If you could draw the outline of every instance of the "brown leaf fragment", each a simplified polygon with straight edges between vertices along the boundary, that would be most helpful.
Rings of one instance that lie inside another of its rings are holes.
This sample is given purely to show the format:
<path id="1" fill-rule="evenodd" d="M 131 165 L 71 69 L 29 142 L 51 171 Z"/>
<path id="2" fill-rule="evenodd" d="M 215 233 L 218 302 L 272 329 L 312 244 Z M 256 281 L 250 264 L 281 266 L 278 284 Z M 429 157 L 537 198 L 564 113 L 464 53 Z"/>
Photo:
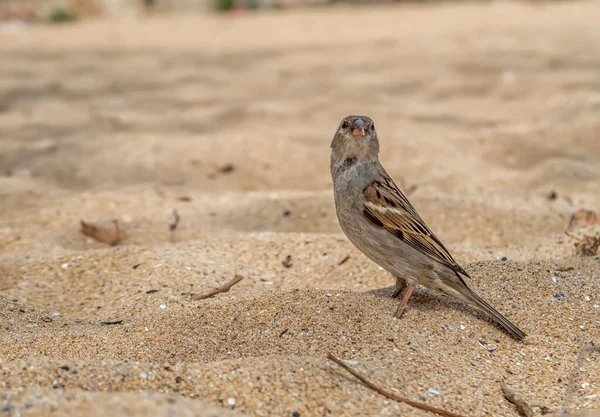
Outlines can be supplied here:
<path id="1" fill-rule="evenodd" d="M 600 245 L 600 237 L 592 236 L 585 236 L 578 241 L 573 245 L 575 245 L 576 255 L 582 257 L 588 257 L 595 256 L 598 252 Z"/>
<path id="2" fill-rule="evenodd" d="M 566 230 L 565 233 L 568 235 L 580 229 L 595 226 L 598 222 L 598 217 L 595 212 L 583 209 L 581 209 L 572 215 Z"/>
<path id="3" fill-rule="evenodd" d="M 505 386 L 501 387 L 504 396 L 506 400 L 510 402 L 516 406 L 516 410 L 519 415 L 526 417 L 533 417 L 533 409 L 516 393 L 511 390 Z"/>
<path id="4" fill-rule="evenodd" d="M 105 220 L 92 223 L 85 222 L 84 220 L 80 220 L 81 226 L 81 233 L 94 239 L 100 242 L 106 243 L 112 246 L 117 245 L 122 240 L 123 236 L 118 220 L 115 219 L 111 220 Z"/>
<path id="5" fill-rule="evenodd" d="M 576 255 L 582 257 L 594 256 L 598 253 L 598 249 L 600 246 L 600 235 L 598 232 L 600 229 L 598 222 L 598 217 L 595 212 L 583 209 L 581 209 L 572 215 L 572 216 L 565 232 L 566 235 L 577 241 L 574 243 Z M 583 229 L 586 229 L 584 234 Z"/>

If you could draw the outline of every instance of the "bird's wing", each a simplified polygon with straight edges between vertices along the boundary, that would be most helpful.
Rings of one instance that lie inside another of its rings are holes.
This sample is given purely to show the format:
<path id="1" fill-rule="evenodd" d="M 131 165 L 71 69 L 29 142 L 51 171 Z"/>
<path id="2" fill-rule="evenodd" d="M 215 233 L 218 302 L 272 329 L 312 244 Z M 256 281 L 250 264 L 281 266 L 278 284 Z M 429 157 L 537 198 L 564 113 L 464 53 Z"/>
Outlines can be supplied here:
<path id="1" fill-rule="evenodd" d="M 376 225 L 383 228 L 402 241 L 436 261 L 446 266 L 452 270 L 463 275 L 468 276 L 464 269 L 458 265 L 446 248 L 427 226 L 406 197 L 398 188 L 390 177 L 386 175 L 374 181 L 363 190 L 364 202 L 363 214 L 370 221 Z"/>

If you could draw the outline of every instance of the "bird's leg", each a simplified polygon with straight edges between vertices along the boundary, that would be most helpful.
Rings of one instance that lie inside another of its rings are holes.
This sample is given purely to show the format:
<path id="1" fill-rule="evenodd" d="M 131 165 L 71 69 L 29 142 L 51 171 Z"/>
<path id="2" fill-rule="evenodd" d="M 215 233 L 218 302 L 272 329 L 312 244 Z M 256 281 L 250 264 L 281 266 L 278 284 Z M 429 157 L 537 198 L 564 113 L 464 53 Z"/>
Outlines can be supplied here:
<path id="1" fill-rule="evenodd" d="M 397 295 L 399 296 L 401 295 L 400 303 L 394 315 L 397 318 L 401 318 L 404 314 L 406 310 L 408 300 L 413 292 L 417 285 L 416 283 L 409 285 L 405 283 L 403 290 Z"/>
<path id="2" fill-rule="evenodd" d="M 392 298 L 398 298 L 403 292 L 407 287 L 407 284 L 405 280 L 401 278 L 394 276 L 396 280 L 396 287 L 394 292 L 392 296 Z"/>

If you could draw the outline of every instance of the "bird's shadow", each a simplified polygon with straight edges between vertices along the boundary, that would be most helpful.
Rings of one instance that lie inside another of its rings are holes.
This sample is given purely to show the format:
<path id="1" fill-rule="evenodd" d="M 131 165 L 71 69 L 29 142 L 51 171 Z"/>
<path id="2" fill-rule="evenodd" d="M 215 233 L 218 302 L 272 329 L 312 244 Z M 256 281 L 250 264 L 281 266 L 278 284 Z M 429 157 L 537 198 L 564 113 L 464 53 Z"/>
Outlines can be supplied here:
<path id="1" fill-rule="evenodd" d="M 490 323 L 494 325 L 505 332 L 501 326 L 480 310 L 440 293 L 423 288 L 417 287 L 409 300 L 407 311 L 413 310 L 422 311 L 432 311 L 435 304 L 442 306 L 442 308 L 450 308 L 456 311 L 463 312 L 467 312 L 479 319 Z M 392 286 L 368 291 L 365 293 L 378 297 L 391 298 L 395 290 L 395 286 Z"/>

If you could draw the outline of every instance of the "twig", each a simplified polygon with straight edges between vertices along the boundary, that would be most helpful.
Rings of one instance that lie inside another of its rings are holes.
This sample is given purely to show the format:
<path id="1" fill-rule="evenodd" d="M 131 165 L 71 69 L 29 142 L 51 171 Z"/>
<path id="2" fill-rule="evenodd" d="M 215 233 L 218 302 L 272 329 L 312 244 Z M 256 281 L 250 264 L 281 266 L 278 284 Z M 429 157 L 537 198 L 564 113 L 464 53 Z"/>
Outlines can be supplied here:
<path id="1" fill-rule="evenodd" d="M 506 400 L 510 402 L 516 406 L 516 410 L 519 415 L 526 417 L 533 417 L 533 411 L 531 407 L 517 394 L 505 386 L 504 385 L 500 387 Z"/>
<path id="2" fill-rule="evenodd" d="M 228 292 L 231 288 L 233 286 L 241 281 L 244 277 L 236 274 L 232 280 L 224 284 L 217 288 L 213 288 L 204 292 L 204 293 L 194 295 L 192 298 L 194 300 L 199 300 L 206 299 L 212 297 L 217 294 L 222 293 Z"/>
<path id="3" fill-rule="evenodd" d="M 351 255 L 346 255 L 338 264 L 338 266 L 341 266 L 342 265 L 349 260 L 350 256 Z"/>
<path id="4" fill-rule="evenodd" d="M 117 325 L 122 323 L 124 321 L 121 319 L 119 320 L 105 321 L 99 322 L 103 325 Z"/>
<path id="5" fill-rule="evenodd" d="M 368 387 L 387 398 L 399 402 L 427 411 L 446 417 L 464 417 L 463 415 L 457 414 L 438 408 L 430 406 L 424 403 L 413 401 L 411 400 L 386 391 L 369 381 L 363 376 L 343 362 L 331 354 L 327 354 L 327 359 L 331 360 L 346 370 Z"/>
<path id="6" fill-rule="evenodd" d="M 325 275 L 325 277 L 329 276 L 335 269 L 336 268 L 342 265 L 347 262 L 350 258 L 350 255 L 346 255 L 344 258 L 335 265 L 331 266 L 329 270 Z"/>

